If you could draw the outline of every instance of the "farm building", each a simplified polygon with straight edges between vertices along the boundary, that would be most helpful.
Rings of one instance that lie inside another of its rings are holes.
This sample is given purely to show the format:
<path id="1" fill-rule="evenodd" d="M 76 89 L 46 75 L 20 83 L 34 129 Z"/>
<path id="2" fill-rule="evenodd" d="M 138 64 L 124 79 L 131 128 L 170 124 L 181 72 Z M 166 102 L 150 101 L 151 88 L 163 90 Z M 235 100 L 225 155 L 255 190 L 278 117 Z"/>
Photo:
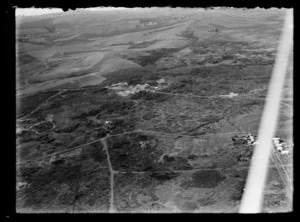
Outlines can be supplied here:
<path id="1" fill-rule="evenodd" d="M 111 87 L 115 87 L 124 86 L 128 86 L 128 83 L 126 82 L 119 82 L 121 83 L 111 84 Z"/>

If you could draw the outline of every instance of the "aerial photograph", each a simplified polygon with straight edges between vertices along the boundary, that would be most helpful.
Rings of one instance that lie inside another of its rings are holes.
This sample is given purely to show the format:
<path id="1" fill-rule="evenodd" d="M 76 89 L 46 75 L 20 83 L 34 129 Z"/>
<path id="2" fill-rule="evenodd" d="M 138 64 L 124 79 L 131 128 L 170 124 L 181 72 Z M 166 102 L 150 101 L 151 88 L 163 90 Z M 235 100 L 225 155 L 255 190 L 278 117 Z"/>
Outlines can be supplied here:
<path id="1" fill-rule="evenodd" d="M 278 115 L 270 143 L 270 150 L 261 201 L 260 213 L 285 213 L 293 211 L 293 48 L 282 55 L 279 47 L 284 31 L 286 14 L 294 9 L 280 8 L 234 8 L 226 7 L 204 8 L 156 7 L 144 8 L 101 7 L 72 10 L 21 8 L 16 8 L 16 213 L 228 213 L 239 213 L 251 167 L 254 163 L 254 154 L 263 138 L 259 136 L 263 113 L 276 111 L 264 108 L 271 99 L 270 87 L 276 61 L 284 57 L 287 62 L 286 69 L 280 72 L 282 89 L 278 101 Z"/>

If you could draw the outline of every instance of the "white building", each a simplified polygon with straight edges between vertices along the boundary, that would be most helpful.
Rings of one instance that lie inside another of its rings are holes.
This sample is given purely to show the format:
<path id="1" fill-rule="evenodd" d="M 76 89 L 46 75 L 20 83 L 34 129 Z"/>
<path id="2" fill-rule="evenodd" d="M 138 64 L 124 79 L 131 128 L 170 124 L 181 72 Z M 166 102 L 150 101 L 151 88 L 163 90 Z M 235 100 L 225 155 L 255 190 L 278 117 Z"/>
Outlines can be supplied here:
<path id="1" fill-rule="evenodd" d="M 250 134 L 249 133 L 249 138 L 251 142 L 254 142 L 254 137 Z"/>
<path id="2" fill-rule="evenodd" d="M 19 127 L 16 128 L 16 133 L 18 134 L 22 132 L 23 130 L 23 128 Z"/>
<path id="3" fill-rule="evenodd" d="M 281 153 L 281 154 L 286 155 L 290 154 L 289 153 L 289 151 L 285 150 L 284 149 Z"/>
<path id="4" fill-rule="evenodd" d="M 232 92 L 231 93 L 230 92 L 228 96 L 230 97 L 233 97 L 238 96 L 238 93 L 234 93 Z"/>
<path id="5" fill-rule="evenodd" d="M 121 83 L 111 84 L 111 87 L 126 86 L 128 86 L 128 83 L 126 82 L 119 82 Z"/>
<path id="6" fill-rule="evenodd" d="M 276 141 L 273 142 L 275 145 L 280 144 L 279 141 L 274 140 Z"/>
<path id="7" fill-rule="evenodd" d="M 147 146 L 146 142 L 140 141 L 140 145 L 142 149 L 146 148 L 146 144 Z"/>

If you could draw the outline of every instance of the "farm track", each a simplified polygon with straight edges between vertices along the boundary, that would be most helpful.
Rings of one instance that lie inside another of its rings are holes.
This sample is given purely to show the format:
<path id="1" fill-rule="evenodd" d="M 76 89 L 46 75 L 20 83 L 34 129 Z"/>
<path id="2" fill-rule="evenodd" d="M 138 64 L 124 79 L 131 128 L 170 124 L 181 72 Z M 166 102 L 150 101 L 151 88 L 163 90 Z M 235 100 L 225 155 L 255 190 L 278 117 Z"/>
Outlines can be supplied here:
<path id="1" fill-rule="evenodd" d="M 114 174 L 118 173 L 118 172 L 113 170 L 108 149 L 108 146 L 106 138 L 103 138 L 100 140 L 103 146 L 103 150 L 105 150 L 109 167 L 110 175 L 110 202 L 109 213 L 113 213 L 115 212 L 114 205 Z"/>
<path id="2" fill-rule="evenodd" d="M 293 165 L 284 165 L 281 161 L 277 154 L 275 152 L 271 154 L 271 159 L 275 165 L 276 168 L 280 176 L 283 183 L 285 184 L 287 196 L 290 199 L 288 200 L 292 200 L 293 196 L 293 186 L 292 181 L 285 169 L 285 167 L 289 167 Z"/>
<path id="3" fill-rule="evenodd" d="M 80 182 L 79 184 L 80 178 L 78 178 L 77 183 L 76 189 L 75 191 L 75 195 L 74 202 L 72 210 L 74 212 L 77 200 L 79 187 L 80 187 Z M 83 149 L 82 148 L 81 152 L 80 156 L 81 154 L 80 163 L 80 169 L 82 166 L 83 153 Z"/>
<path id="4" fill-rule="evenodd" d="M 264 101 L 267 99 L 263 98 L 253 97 L 254 98 L 246 97 L 238 97 L 240 96 L 234 97 L 228 97 L 223 95 L 211 96 L 204 96 L 188 94 L 171 93 L 158 91 L 153 92 L 153 93 L 169 95 L 175 96 L 179 96 L 189 98 L 199 98 L 214 99 L 218 98 L 225 99 L 238 99 L 258 101 Z M 106 87 L 91 87 L 89 88 L 66 88 L 47 90 L 41 91 L 39 92 L 43 92 L 62 91 L 46 100 L 49 101 L 51 98 L 60 94 L 63 92 L 70 91 L 82 91 L 92 89 L 90 90 L 97 89 L 106 89 Z M 293 102 L 293 99 L 284 99 L 284 98 L 280 100 L 286 102 Z M 32 94 L 27 94 L 24 96 L 28 96 Z M 37 92 L 32 93 L 33 94 Z M 43 105 L 42 103 L 41 106 Z"/>
<path id="5" fill-rule="evenodd" d="M 109 134 L 106 136 L 78 146 L 65 150 L 58 152 L 33 160 L 31 161 L 38 161 L 49 158 L 50 157 L 62 154 L 73 151 L 77 149 L 79 149 L 91 144 L 98 142 L 106 138 L 117 136 L 122 136 L 122 135 L 134 133 L 139 132 L 144 132 L 157 134 L 171 136 L 179 136 L 184 137 L 197 138 L 209 135 L 232 135 L 241 133 L 242 134 L 248 133 L 248 131 L 246 132 L 233 132 L 223 133 L 209 134 L 194 136 L 181 134 L 175 133 L 166 133 L 157 131 L 145 130 L 139 129 L 137 130 L 129 131 L 118 134 L 110 135 Z M 26 161 L 19 163 L 16 164 L 19 165 L 25 164 L 28 162 Z"/>
<path id="6" fill-rule="evenodd" d="M 102 140 L 110 137 L 126 135 L 127 134 L 136 133 L 140 132 L 141 133 L 145 132 L 150 133 L 163 135 L 168 136 L 177 136 L 184 137 L 197 138 L 210 135 L 210 136 L 229 135 L 241 134 L 245 134 L 250 133 L 247 131 L 235 132 L 219 133 L 207 134 L 195 136 L 188 135 L 175 133 L 168 133 L 156 131 L 147 130 L 137 129 L 138 130 L 134 130 L 125 132 L 118 134 L 109 135 L 109 134 L 106 136 L 89 142 L 72 148 L 54 153 L 43 157 L 32 160 L 33 162 L 38 161 L 49 158 L 53 156 L 54 156 L 70 152 L 84 147 L 91 144 L 96 143 Z M 29 163 L 26 161 L 23 162 L 19 163 L 16 164 L 19 165 Z"/>
<path id="7" fill-rule="evenodd" d="M 58 93 L 50 97 L 43 102 L 34 110 L 28 114 L 27 114 L 24 116 L 16 120 L 19 121 L 24 121 L 24 118 L 26 118 L 31 115 L 37 111 L 42 107 L 47 104 L 48 101 L 57 96 L 63 93 L 64 92 L 66 91 L 62 89 L 63 90 L 52 90 L 55 91 L 59 91 Z"/>
<path id="8" fill-rule="evenodd" d="M 237 169 L 242 170 L 247 170 L 251 167 L 249 166 L 235 166 L 233 167 L 215 168 L 195 168 L 187 170 L 172 170 L 172 172 L 179 173 L 191 172 L 198 171 L 206 171 L 221 170 L 219 171 L 228 170 L 233 170 Z M 137 174 L 151 173 L 152 172 L 146 171 L 127 171 L 129 172 L 123 171 L 118 171 L 119 174 L 124 174 L 128 173 Z M 277 166 L 273 165 L 274 166 L 270 165 L 269 168 L 277 168 Z M 286 167 L 292 166 L 290 165 L 283 165 Z"/>

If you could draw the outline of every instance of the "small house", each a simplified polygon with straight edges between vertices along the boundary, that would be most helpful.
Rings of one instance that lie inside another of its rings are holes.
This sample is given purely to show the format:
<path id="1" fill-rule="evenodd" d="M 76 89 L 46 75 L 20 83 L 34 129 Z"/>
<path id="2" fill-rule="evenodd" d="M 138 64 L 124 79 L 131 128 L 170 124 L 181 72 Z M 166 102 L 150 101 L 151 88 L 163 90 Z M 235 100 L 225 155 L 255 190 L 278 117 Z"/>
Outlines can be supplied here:
<path id="1" fill-rule="evenodd" d="M 289 153 L 289 151 L 285 150 L 281 151 L 281 154 L 286 155 L 290 154 Z"/>
<path id="2" fill-rule="evenodd" d="M 273 142 L 275 145 L 280 144 L 279 141 L 274 140 L 276 141 Z"/>
<path id="3" fill-rule="evenodd" d="M 56 162 L 56 156 L 52 156 L 50 159 L 50 163 L 54 162 L 55 160 Z"/>
<path id="4" fill-rule="evenodd" d="M 140 145 L 142 149 L 146 148 L 147 143 L 142 141 L 140 141 Z"/>
<path id="5" fill-rule="evenodd" d="M 25 182 L 18 182 L 17 185 L 17 190 L 19 190 L 28 186 L 29 185 Z"/>
<path id="6" fill-rule="evenodd" d="M 162 78 L 158 80 L 157 81 L 158 84 L 162 84 L 165 83 L 165 79 L 163 78 Z"/>

